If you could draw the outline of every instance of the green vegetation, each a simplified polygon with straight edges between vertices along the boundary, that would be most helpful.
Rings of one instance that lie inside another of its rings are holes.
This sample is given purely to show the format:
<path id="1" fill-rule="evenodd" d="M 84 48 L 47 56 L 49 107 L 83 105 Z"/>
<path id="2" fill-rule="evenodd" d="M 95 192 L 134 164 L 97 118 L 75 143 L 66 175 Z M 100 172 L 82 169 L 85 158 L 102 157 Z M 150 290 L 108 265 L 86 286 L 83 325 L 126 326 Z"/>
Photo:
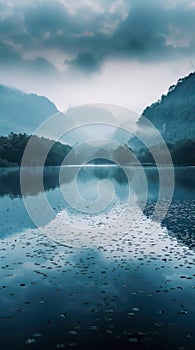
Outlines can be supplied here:
<path id="1" fill-rule="evenodd" d="M 174 145 L 170 144 L 166 144 L 169 149 L 172 159 L 172 161 L 174 165 L 185 166 L 194 166 L 195 164 L 195 139 L 191 140 L 185 140 L 176 142 Z M 160 145 L 154 145 L 150 147 L 150 150 L 146 148 L 139 149 L 137 152 L 137 156 L 141 163 L 144 164 L 148 163 L 151 164 L 155 164 L 155 162 L 152 156 L 153 151 L 154 149 L 158 151 L 157 153 L 161 156 L 160 159 L 162 160 L 162 164 L 166 164 L 166 158 L 163 162 L 163 150 Z"/>
<path id="2" fill-rule="evenodd" d="M 147 118 L 160 132 L 164 140 L 173 144 L 176 144 L 177 141 L 190 140 L 194 139 L 195 131 L 195 72 L 182 79 L 178 80 L 177 84 L 170 87 L 167 95 L 162 95 L 161 99 L 145 109 L 143 112 L 143 116 Z M 140 117 L 140 122 L 142 119 Z"/>
<path id="3" fill-rule="evenodd" d="M 41 159 L 43 153 L 44 155 L 44 150 L 50 149 L 47 157 L 45 162 L 45 166 L 57 166 L 61 164 L 66 156 L 72 149 L 70 146 L 41 137 L 41 138 L 35 135 L 31 136 L 25 134 L 19 134 L 11 133 L 7 136 L 0 136 L 0 167 L 17 166 L 21 166 L 22 157 L 26 146 L 30 138 L 32 138 L 34 147 L 33 148 L 33 152 L 31 152 L 28 162 L 28 166 L 37 166 L 41 165 Z"/>
<path id="4" fill-rule="evenodd" d="M 26 134 L 19 134 L 11 133 L 7 136 L 0 136 L 0 167 L 11 167 L 20 166 L 25 148 L 30 138 L 33 140 L 33 144 L 28 161 L 28 166 L 38 166 L 42 164 L 42 155 L 46 154 L 46 150 L 50 149 L 45 161 L 45 166 L 60 166 L 68 154 L 73 149 L 69 145 L 58 142 L 34 135 L 30 136 Z M 158 153 L 163 164 L 167 164 L 165 159 L 163 162 L 163 150 L 161 145 L 153 145 L 148 149 L 143 147 L 133 151 L 126 145 L 120 145 L 119 147 L 109 152 L 109 159 L 106 159 L 106 154 L 107 150 L 101 149 L 101 154 L 105 155 L 103 159 L 97 151 L 92 148 L 89 150 L 94 159 L 89 163 L 96 164 L 111 164 L 115 163 L 124 166 L 132 165 L 137 163 L 136 157 L 138 158 L 141 164 L 155 164 L 152 154 L 154 150 Z M 187 140 L 179 141 L 174 144 L 167 144 L 172 157 L 173 164 L 190 166 L 195 165 L 195 139 L 191 140 Z M 71 155 L 71 164 L 80 164 L 81 156 L 74 152 Z M 70 164 L 68 158 L 66 164 Z"/>

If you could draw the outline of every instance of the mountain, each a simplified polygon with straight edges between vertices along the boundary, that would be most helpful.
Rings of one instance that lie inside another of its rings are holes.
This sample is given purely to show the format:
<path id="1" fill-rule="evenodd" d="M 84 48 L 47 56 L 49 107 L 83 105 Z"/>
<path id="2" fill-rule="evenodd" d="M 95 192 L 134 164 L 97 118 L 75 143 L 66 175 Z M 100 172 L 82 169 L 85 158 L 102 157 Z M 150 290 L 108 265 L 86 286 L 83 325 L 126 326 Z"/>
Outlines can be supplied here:
<path id="1" fill-rule="evenodd" d="M 164 140 L 168 143 L 174 144 L 179 141 L 186 140 L 192 140 L 195 136 L 195 71 L 185 78 L 179 79 L 176 85 L 172 85 L 169 89 L 167 95 L 162 95 L 161 99 L 145 109 L 137 125 L 142 124 L 143 116 L 147 118 L 160 132 Z"/>
<path id="2" fill-rule="evenodd" d="M 11 132 L 20 133 L 24 132 L 29 134 L 33 133 L 36 128 L 47 118 L 58 111 L 56 107 L 50 100 L 43 96 L 39 96 L 35 94 L 28 94 L 15 89 L 0 85 L 0 135 L 6 135 Z"/>
<path id="3" fill-rule="evenodd" d="M 164 153 L 163 140 L 165 141 L 170 151 L 173 163 L 177 165 L 195 165 L 195 71 L 188 76 L 178 80 L 177 84 L 170 87 L 166 95 L 162 95 L 161 99 L 145 109 L 137 122 L 135 135 L 128 140 L 128 145 L 135 153 L 142 163 L 155 163 L 152 154 L 157 152 L 160 156 L 161 162 L 167 162 L 166 157 L 163 161 Z M 156 131 L 160 132 L 161 138 Z"/>

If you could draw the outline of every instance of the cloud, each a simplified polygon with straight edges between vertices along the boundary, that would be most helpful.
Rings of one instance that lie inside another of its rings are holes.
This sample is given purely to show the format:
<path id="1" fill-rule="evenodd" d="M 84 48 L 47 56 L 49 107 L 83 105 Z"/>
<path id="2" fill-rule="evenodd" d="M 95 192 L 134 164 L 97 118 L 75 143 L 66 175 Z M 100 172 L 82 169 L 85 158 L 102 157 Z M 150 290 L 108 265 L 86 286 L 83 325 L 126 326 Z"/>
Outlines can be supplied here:
<path id="1" fill-rule="evenodd" d="M 0 64 L 8 65 L 14 62 L 14 63 L 18 64 L 21 60 L 21 57 L 17 50 L 12 46 L 3 42 L 0 42 Z"/>
<path id="2" fill-rule="evenodd" d="M 65 64 L 68 64 L 69 67 L 78 69 L 85 73 L 90 74 L 94 72 L 99 71 L 101 67 L 102 58 L 101 56 L 97 57 L 91 53 L 89 52 L 80 52 L 74 59 L 65 61 Z"/>
<path id="3" fill-rule="evenodd" d="M 26 32 L 17 33 L 17 32 L 11 35 L 10 34 L 10 38 L 11 42 L 13 42 L 15 46 L 20 48 L 20 52 L 22 53 L 24 52 L 28 52 L 28 50 L 32 50 L 32 48 L 36 45 L 33 37 L 30 33 Z"/>
<path id="4" fill-rule="evenodd" d="M 38 73 L 44 74 L 43 73 L 49 74 L 48 73 L 52 74 L 53 73 L 57 73 L 57 70 L 55 66 L 47 60 L 42 57 L 37 57 L 33 60 L 24 60 L 24 61 L 27 66 L 28 69 L 28 67 L 30 68 Z"/>
<path id="5" fill-rule="evenodd" d="M 24 9 L 24 25 L 26 30 L 35 38 L 39 40 L 46 38 L 46 34 L 50 32 L 52 36 L 59 34 L 57 33 L 62 30 L 65 31 L 65 28 L 71 26 L 71 20 L 70 22 L 71 17 L 68 12 L 66 8 L 59 2 L 51 2 L 46 3 L 39 3 L 31 8 L 32 7 L 28 7 Z"/>
<path id="6" fill-rule="evenodd" d="M 0 67 L 4 68 L 9 67 L 7 68 L 13 67 L 13 63 L 16 68 L 25 71 L 25 70 L 39 74 L 49 74 L 47 73 L 54 74 L 58 72 L 58 71 L 54 65 L 44 58 L 42 57 L 37 57 L 33 59 L 24 59 L 20 54 L 18 50 L 12 46 L 8 44 L 2 43 L 0 41 Z"/>
<path id="7" fill-rule="evenodd" d="M 19 31 L 23 30 L 23 26 L 22 26 L 20 18 L 13 18 L 13 16 L 7 16 L 7 17 L 0 20 L 0 37 L 7 36 L 10 34 L 14 33 L 15 31 Z"/>
<path id="8" fill-rule="evenodd" d="M 25 57 L 31 58 L 31 61 L 35 60 L 34 69 L 43 66 L 54 72 L 56 66 L 50 67 L 55 59 L 58 68 L 66 62 L 70 69 L 74 68 L 85 73 L 99 72 L 103 61 L 118 58 L 125 60 L 134 60 L 144 62 L 153 61 L 160 62 L 164 60 L 172 60 L 179 57 L 188 56 L 193 57 L 195 50 L 195 40 L 194 36 L 195 28 L 195 8 L 190 0 L 181 0 L 177 2 L 173 0 L 158 1 L 154 0 L 110 0 L 106 1 L 100 0 L 81 0 L 70 2 L 66 0 L 42 0 L 38 2 L 34 0 L 22 1 L 11 0 L 8 2 L 0 1 L 0 9 L 3 15 L 0 21 L 0 54 L 2 54 L 1 64 L 7 60 L 14 65 L 20 60 L 26 61 Z M 27 67 L 29 62 L 25 62 Z M 33 67 L 31 63 L 29 69 Z M 57 56 L 58 51 L 59 63 Z"/>

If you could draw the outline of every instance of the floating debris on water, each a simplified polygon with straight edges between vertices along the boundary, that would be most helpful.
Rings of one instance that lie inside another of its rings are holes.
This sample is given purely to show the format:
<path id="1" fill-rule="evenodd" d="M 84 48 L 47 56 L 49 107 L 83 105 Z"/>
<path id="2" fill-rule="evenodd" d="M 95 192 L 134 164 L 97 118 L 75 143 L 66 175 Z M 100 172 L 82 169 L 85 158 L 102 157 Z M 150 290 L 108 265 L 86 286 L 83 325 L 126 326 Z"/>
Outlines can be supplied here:
<path id="1" fill-rule="evenodd" d="M 52 349 L 75 348 L 82 349 L 89 348 L 100 349 L 102 344 L 128 348 L 149 348 L 156 350 L 157 343 L 168 349 L 169 341 L 173 349 L 194 349 L 194 327 L 195 315 L 194 302 L 195 254 L 193 248 L 193 237 L 190 233 L 188 245 L 164 226 L 151 220 L 137 207 L 130 206 L 127 218 L 124 223 L 125 229 L 117 219 L 126 206 L 117 197 L 106 212 L 102 212 L 96 216 L 85 214 L 76 214 L 74 210 L 69 209 L 68 226 L 64 216 L 67 209 L 60 197 L 59 191 L 56 189 L 46 194 L 52 199 L 57 215 L 53 223 L 47 223 L 48 235 L 42 234 L 39 230 L 34 228 L 25 215 L 21 198 L 2 197 L 0 217 L 2 236 L 0 241 L 1 281 L 0 285 L 1 297 L 0 303 L 1 313 L 0 323 L 2 330 L 2 347 L 11 350 L 13 346 L 13 334 L 18 331 L 15 347 L 20 349 L 29 345 L 36 350 L 47 348 L 46 343 L 51 344 Z M 192 213 L 192 201 L 172 202 L 178 214 L 181 207 L 186 217 Z M 169 222 L 175 231 L 177 228 L 177 219 L 169 212 Z M 70 225 L 77 224 L 87 227 L 87 231 L 70 229 Z M 180 231 L 187 225 L 180 222 Z M 7 336 L 5 329 L 9 329 L 10 340 Z M 188 231 L 184 233 L 187 241 Z M 21 324 L 21 331 L 16 327 Z M 40 193 L 36 200 L 42 197 Z M 171 342 L 168 337 L 171 333 Z M 131 220 L 127 220 L 130 214 Z M 164 334 L 168 334 L 166 340 Z M 10 212 L 12 217 L 10 222 Z"/>

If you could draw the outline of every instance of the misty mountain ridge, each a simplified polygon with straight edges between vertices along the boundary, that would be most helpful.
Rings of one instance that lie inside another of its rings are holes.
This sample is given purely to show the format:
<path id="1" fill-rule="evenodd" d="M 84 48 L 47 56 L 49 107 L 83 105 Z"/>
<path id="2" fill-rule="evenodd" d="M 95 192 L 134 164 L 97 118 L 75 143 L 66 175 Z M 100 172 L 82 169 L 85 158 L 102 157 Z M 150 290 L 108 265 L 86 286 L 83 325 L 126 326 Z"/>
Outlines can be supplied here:
<path id="1" fill-rule="evenodd" d="M 179 141 L 184 140 L 192 140 L 195 136 L 195 71 L 186 77 L 178 80 L 177 84 L 170 87 L 168 91 L 167 95 L 162 95 L 161 99 L 146 108 L 143 112 L 137 124 L 138 128 L 144 126 L 143 116 L 148 120 L 157 128 L 164 140 L 168 143 L 174 144 Z M 152 139 L 150 134 L 150 142 L 156 143 Z"/>
<path id="2" fill-rule="evenodd" d="M 11 132 L 20 133 L 33 133 L 40 124 L 49 117 L 58 111 L 54 103 L 53 103 L 47 98 L 43 96 L 39 96 L 33 93 L 32 94 L 28 94 L 19 90 L 2 85 L 0 85 L 0 135 L 7 135 Z"/>
<path id="3" fill-rule="evenodd" d="M 146 108 L 143 112 L 137 123 L 137 129 L 134 137 L 131 137 L 128 142 L 128 146 L 134 151 L 142 163 L 155 163 L 152 154 L 152 149 L 158 150 L 159 156 L 161 153 L 161 159 L 163 159 L 163 143 L 165 142 L 171 154 L 173 163 L 180 165 L 195 165 L 195 71 L 186 77 L 178 80 L 177 84 L 170 87 L 168 91 L 167 95 L 162 95 L 161 99 Z M 160 138 L 156 132 L 155 129 L 160 133 Z M 145 144 L 144 144 L 141 140 L 145 140 Z M 148 126 L 148 122 L 152 124 Z"/>
<path id="4" fill-rule="evenodd" d="M 136 129 L 135 136 L 131 137 L 125 132 L 118 128 L 115 132 L 113 139 L 133 150 L 142 163 L 154 163 L 151 153 L 138 138 L 143 139 L 143 134 L 148 147 L 156 147 L 161 153 L 161 142 L 154 134 L 152 128 L 145 125 L 145 117 L 159 131 L 163 139 L 167 144 L 172 156 L 174 164 L 183 164 L 190 165 L 195 164 L 194 154 L 195 150 L 195 71 L 186 77 L 178 80 L 177 84 L 170 87 L 166 95 L 162 95 L 161 99 L 146 108 L 136 124 Z M 57 108 L 50 100 L 43 96 L 39 96 L 35 94 L 28 94 L 15 89 L 0 85 L 0 135 L 7 135 L 11 132 L 32 134 L 41 123 L 53 114 L 58 112 Z M 112 150 L 107 149 L 103 143 L 98 146 L 83 145 L 83 152 L 87 158 L 101 158 L 101 154 L 105 154 L 105 159 L 112 155 Z M 65 137 L 64 142 L 74 145 L 84 142 L 83 138 L 87 134 L 80 132 L 80 129 Z M 125 164 L 127 158 L 126 151 L 119 147 L 115 155 L 118 160 L 123 159 Z M 72 120 L 72 113 L 78 113 L 78 110 L 73 108 L 66 116 L 67 125 L 74 126 L 74 117 Z M 89 120 L 92 112 L 98 115 L 98 108 L 93 107 L 94 111 L 90 111 Z M 96 130 L 99 134 L 103 135 L 101 130 Z M 123 142 L 123 137 L 127 140 Z"/>

